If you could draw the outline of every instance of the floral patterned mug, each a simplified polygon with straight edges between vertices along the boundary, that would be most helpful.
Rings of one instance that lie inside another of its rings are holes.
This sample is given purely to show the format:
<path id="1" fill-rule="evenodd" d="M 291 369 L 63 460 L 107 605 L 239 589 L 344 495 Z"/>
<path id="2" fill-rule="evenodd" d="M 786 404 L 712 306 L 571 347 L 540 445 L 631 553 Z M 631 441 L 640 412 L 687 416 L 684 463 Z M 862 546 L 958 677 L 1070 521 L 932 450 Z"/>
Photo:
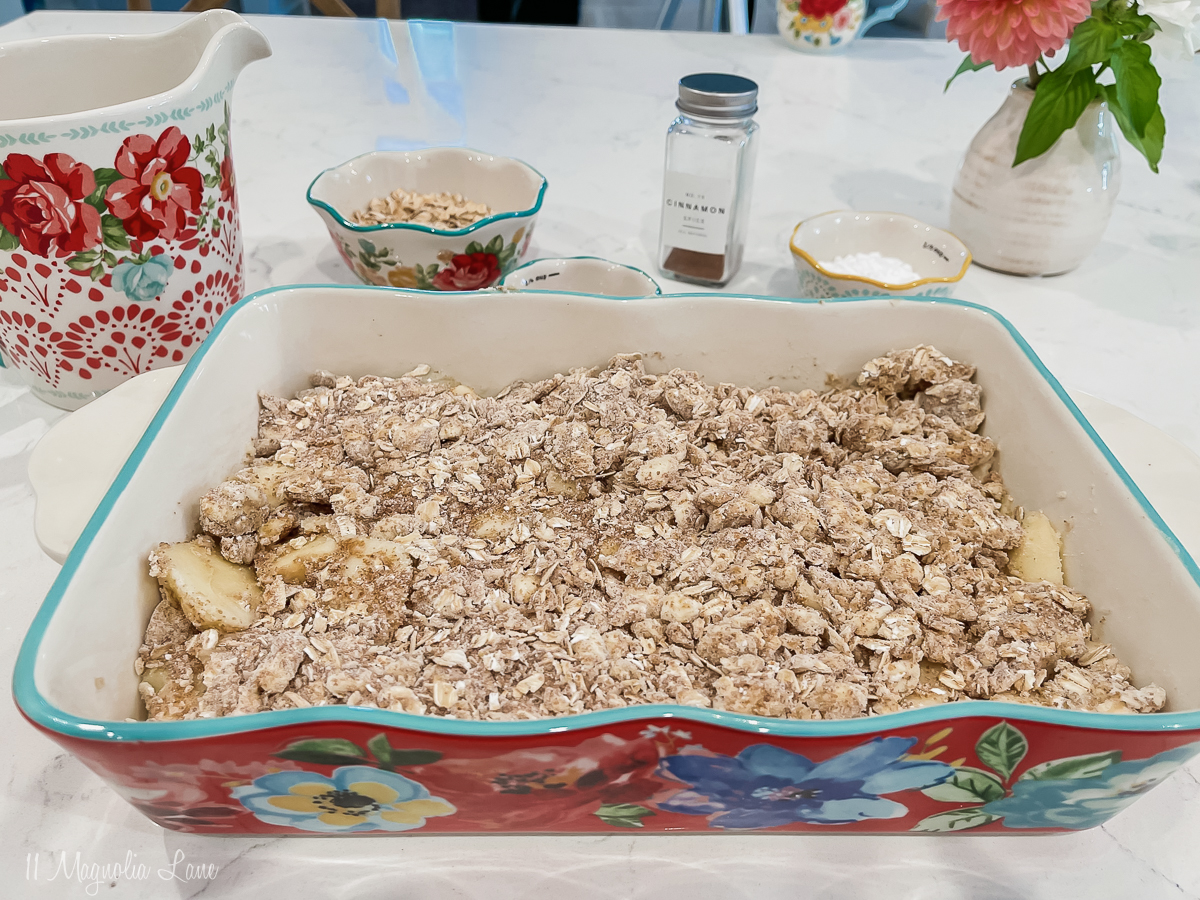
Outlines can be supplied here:
<path id="1" fill-rule="evenodd" d="M 876 24 L 893 19 L 906 5 L 909 0 L 899 0 L 866 16 L 867 0 L 777 0 L 778 31 L 796 49 L 812 52 L 826 52 L 842 50 Z"/>
<path id="2" fill-rule="evenodd" d="M 271 53 L 264 36 L 234 13 L 214 9 L 168 32 L 136 36 L 86 35 L 22 41 L 0 46 L 0 83 L 22 85 L 22 92 L 0 98 L 0 363 L 18 370 L 38 397 L 60 408 L 75 409 L 139 372 L 185 361 L 216 321 L 243 293 L 242 247 L 230 146 L 230 93 L 240 68 Z"/>

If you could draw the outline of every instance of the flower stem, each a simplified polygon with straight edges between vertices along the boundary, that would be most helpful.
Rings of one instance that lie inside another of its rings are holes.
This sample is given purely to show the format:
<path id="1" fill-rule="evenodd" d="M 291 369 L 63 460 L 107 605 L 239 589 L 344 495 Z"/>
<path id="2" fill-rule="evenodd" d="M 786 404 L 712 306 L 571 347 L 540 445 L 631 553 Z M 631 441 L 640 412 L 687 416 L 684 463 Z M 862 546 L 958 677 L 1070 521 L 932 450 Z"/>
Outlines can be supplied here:
<path id="1" fill-rule="evenodd" d="M 1028 82 L 1030 88 L 1035 90 L 1041 76 L 1036 66 L 1036 62 L 1028 66 L 1029 77 Z"/>

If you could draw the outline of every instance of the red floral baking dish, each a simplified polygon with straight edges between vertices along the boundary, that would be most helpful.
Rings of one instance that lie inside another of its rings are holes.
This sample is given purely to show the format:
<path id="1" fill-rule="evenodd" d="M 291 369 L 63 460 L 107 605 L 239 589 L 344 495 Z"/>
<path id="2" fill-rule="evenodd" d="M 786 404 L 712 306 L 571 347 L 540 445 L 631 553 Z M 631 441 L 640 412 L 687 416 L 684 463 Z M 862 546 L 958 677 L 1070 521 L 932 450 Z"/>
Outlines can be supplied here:
<path id="1" fill-rule="evenodd" d="M 148 817 L 169 829 L 210 834 L 325 834 L 657 831 L 877 833 L 1033 833 L 1077 830 L 1102 824 L 1200 750 L 1200 662 L 1193 650 L 1200 632 L 1200 571 L 1015 329 L 991 310 L 951 300 L 790 301 L 714 295 L 618 300 L 570 294 L 426 295 L 371 288 L 298 287 L 265 291 L 246 299 L 222 319 L 186 369 L 75 546 L 26 637 L 13 677 L 17 704 L 34 725 L 77 756 Z M 484 392 L 638 350 L 650 369 L 694 368 L 711 380 L 792 389 L 823 386 L 829 373 L 848 375 L 873 356 L 921 342 L 976 365 L 986 404 L 985 432 L 999 443 L 1004 480 L 1017 500 L 1065 526 L 1067 581 L 1093 601 L 1093 629 L 1132 667 L 1138 683 L 1156 682 L 1169 693 L 1166 712 L 1138 715 L 1095 713 L 990 701 L 964 701 L 858 719 L 815 721 L 763 718 L 687 706 L 645 705 L 535 721 L 469 721 L 362 707 L 330 706 L 185 721 L 143 722 L 133 662 L 158 591 L 145 560 L 159 541 L 187 539 L 203 492 L 239 467 L 256 427 L 259 390 L 291 396 L 315 370 L 395 376 L 425 362 Z"/>

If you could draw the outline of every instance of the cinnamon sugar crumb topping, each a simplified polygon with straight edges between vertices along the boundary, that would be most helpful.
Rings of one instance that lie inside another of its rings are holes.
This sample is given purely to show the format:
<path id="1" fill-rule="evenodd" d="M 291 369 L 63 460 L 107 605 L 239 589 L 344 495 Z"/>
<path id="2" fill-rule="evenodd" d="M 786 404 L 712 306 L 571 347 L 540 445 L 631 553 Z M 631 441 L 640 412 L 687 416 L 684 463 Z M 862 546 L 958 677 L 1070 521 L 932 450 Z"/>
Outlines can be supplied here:
<path id="1" fill-rule="evenodd" d="M 1009 575 L 1008 556 L 1024 538 L 999 475 L 988 471 L 996 447 L 977 431 L 984 418 L 973 368 L 923 345 L 867 362 L 853 386 L 816 393 L 710 384 L 691 371 L 647 374 L 638 355 L 616 356 L 601 370 L 577 369 L 485 398 L 422 367 L 400 378 L 313 376 L 313 387 L 290 400 L 263 395 L 254 462 L 203 497 L 198 540 L 156 549 L 151 562 L 165 596 L 151 618 L 137 662 L 150 719 L 193 718 L 342 703 L 469 719 L 538 718 L 644 703 L 678 703 L 764 716 L 811 719 L 856 717 L 969 698 L 990 698 L 1104 712 L 1154 711 L 1166 702 L 1160 687 L 1136 688 L 1109 646 L 1091 641 L 1088 600 L 1066 586 Z M 257 591 L 234 576 L 253 564 Z"/>

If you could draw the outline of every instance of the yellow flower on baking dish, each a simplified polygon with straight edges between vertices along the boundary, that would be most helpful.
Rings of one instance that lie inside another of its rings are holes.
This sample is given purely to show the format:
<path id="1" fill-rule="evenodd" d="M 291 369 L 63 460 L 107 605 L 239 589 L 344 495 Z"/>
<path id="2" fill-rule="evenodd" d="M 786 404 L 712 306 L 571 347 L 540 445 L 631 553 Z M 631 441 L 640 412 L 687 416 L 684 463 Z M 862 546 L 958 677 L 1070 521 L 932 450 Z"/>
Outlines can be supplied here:
<path id="1" fill-rule="evenodd" d="M 256 778 L 251 784 L 235 788 L 230 794 L 263 822 L 314 832 L 405 831 L 422 827 L 428 818 L 451 815 L 458 810 L 442 798 L 432 797 L 424 786 L 399 774 L 365 766 L 338 767 L 330 777 L 311 772 L 283 771 Z"/>
<path id="2" fill-rule="evenodd" d="M 419 285 L 415 267 L 396 267 L 389 270 L 387 274 L 387 281 L 391 286 L 399 288 L 415 288 Z"/>

